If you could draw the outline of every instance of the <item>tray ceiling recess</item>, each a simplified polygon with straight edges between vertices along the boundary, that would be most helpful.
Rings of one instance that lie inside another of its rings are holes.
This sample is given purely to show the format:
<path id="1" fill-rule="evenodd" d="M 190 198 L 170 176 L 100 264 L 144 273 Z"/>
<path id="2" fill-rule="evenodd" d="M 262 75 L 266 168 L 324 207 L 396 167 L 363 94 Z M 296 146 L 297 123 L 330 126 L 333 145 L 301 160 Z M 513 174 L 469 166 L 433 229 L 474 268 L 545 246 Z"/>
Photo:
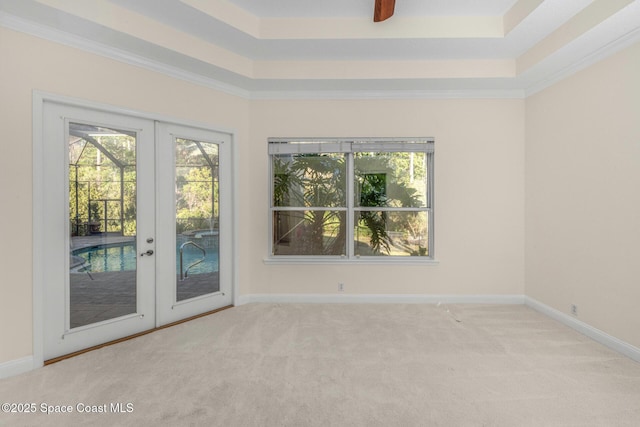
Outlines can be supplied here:
<path id="1" fill-rule="evenodd" d="M 525 97 L 615 52 L 640 40 L 640 0 L 322 0 L 19 0 L 0 0 L 0 25 L 252 99 L 279 98 L 405 98 L 427 97 L 444 98 L 469 97 L 484 98 Z"/>

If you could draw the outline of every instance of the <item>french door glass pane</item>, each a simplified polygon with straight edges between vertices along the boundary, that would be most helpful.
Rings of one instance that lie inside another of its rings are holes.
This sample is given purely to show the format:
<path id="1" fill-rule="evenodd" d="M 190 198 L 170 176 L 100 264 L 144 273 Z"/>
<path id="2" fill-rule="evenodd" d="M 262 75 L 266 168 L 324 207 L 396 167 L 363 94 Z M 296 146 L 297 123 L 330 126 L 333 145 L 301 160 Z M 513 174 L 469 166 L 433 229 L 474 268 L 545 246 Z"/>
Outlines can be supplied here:
<path id="1" fill-rule="evenodd" d="M 219 146 L 214 143 L 176 138 L 175 143 L 176 241 L 176 302 L 219 291 Z"/>
<path id="2" fill-rule="evenodd" d="M 68 144 L 69 164 L 69 212 L 70 234 L 69 311 L 70 328 L 75 328 L 137 312 L 136 276 L 136 136 L 134 132 L 78 123 L 70 123 Z"/>

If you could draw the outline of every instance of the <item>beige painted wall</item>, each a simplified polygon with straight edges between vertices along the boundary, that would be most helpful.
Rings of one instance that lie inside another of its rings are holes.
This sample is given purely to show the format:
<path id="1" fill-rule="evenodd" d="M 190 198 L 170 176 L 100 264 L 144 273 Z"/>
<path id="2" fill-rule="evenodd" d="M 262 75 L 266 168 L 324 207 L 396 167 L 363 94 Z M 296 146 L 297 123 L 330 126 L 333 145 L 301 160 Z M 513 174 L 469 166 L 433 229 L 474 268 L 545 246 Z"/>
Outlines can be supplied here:
<path id="1" fill-rule="evenodd" d="M 524 239 L 523 226 L 524 100 L 364 100 L 316 101 L 253 101 L 251 109 L 252 179 L 258 184 L 250 203 L 252 211 L 257 213 L 251 223 L 246 224 L 253 236 L 253 244 L 246 247 L 253 263 L 250 273 L 251 293 L 337 293 L 337 283 L 345 283 L 345 293 L 376 294 L 437 294 L 468 295 L 524 293 L 523 258 Z M 435 255 L 441 264 L 434 266 L 364 265 L 265 265 L 258 261 L 267 256 L 268 205 L 267 166 L 267 137 L 306 137 L 395 136 L 422 136 L 435 138 Z"/>
<path id="2" fill-rule="evenodd" d="M 640 216 L 640 43 L 635 45 L 527 99 L 526 108 L 526 295 L 565 313 L 570 313 L 571 303 L 578 306 L 578 319 L 635 346 L 640 346 Z"/>
<path id="3" fill-rule="evenodd" d="M 248 117 L 248 101 L 78 50 L 52 43 L 20 33 L 0 28 L 0 114 L 3 136 L 0 141 L 0 192 L 2 203 L 0 210 L 0 363 L 32 355 L 32 190 L 32 90 L 38 90 L 136 110 L 209 124 L 213 127 L 235 130 L 239 139 L 236 143 L 238 157 L 247 157 Z M 245 194 L 251 187 L 240 163 L 238 189 Z M 242 209 L 239 213 L 239 221 L 250 220 Z"/>
<path id="4" fill-rule="evenodd" d="M 524 291 L 524 100 L 483 100 L 249 101 L 23 34 L 0 28 L 0 114 L 4 136 L 0 141 L 0 193 L 2 200 L 0 227 L 0 294 L 0 363 L 32 355 L 32 202 L 32 90 L 38 90 L 163 115 L 211 124 L 215 128 L 231 129 L 238 132 L 236 141 L 237 171 L 238 279 L 241 294 L 262 293 L 336 293 L 338 281 L 346 284 L 346 293 L 381 294 L 400 294 L 404 293 L 478 295 L 492 294 L 521 295 Z M 435 221 L 436 227 L 436 256 L 441 264 L 435 266 L 265 265 L 263 260 L 267 253 L 268 200 L 266 139 L 271 136 L 433 136 L 436 141 Z"/>

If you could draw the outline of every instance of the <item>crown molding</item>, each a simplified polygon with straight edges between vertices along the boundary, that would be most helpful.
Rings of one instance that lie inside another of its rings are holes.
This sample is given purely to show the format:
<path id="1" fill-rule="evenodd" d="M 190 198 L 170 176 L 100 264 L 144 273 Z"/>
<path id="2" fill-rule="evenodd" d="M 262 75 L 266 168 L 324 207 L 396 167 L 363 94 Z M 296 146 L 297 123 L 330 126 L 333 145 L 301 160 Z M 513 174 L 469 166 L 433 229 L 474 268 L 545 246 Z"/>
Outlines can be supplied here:
<path id="1" fill-rule="evenodd" d="M 219 79 L 198 74 L 72 34 L 7 13 L 0 11 L 0 26 L 121 62 L 143 68 L 185 81 L 245 99 L 254 100 L 327 100 L 421 99 L 524 99 L 551 86 L 585 68 L 635 43 L 640 41 L 640 28 L 636 28 L 560 69 L 550 66 L 553 71 L 548 74 L 541 70 L 533 71 L 526 79 L 522 76 L 514 77 L 515 88 L 463 89 L 418 89 L 414 90 L 380 89 L 331 90 L 315 89 L 286 89 L 288 80 L 280 80 L 283 89 L 269 90 L 261 89 L 261 79 L 253 79 L 252 88 L 246 88 L 224 82 Z M 484 79 L 470 79 L 478 82 Z"/>
<path id="2" fill-rule="evenodd" d="M 47 40 L 131 65 L 143 68 L 195 84 L 247 99 L 250 97 L 250 92 L 242 88 L 222 82 L 218 80 L 193 73 L 128 52 L 71 34 L 0 11 L 0 26 Z"/>
<path id="3" fill-rule="evenodd" d="M 524 89 L 524 98 L 529 97 L 565 79 L 614 54 L 636 43 L 640 42 L 640 28 L 637 28 L 593 51 L 567 66 L 556 71 L 546 76 Z"/>
<path id="4" fill-rule="evenodd" d="M 311 99 L 324 100 L 347 100 L 420 99 L 523 99 L 525 95 L 524 91 L 519 89 L 467 89 L 465 90 L 433 89 L 431 90 L 339 90 L 334 91 L 310 90 L 306 90 L 289 91 L 285 90 L 277 91 L 253 91 L 250 99 L 259 100 L 307 100 Z"/>

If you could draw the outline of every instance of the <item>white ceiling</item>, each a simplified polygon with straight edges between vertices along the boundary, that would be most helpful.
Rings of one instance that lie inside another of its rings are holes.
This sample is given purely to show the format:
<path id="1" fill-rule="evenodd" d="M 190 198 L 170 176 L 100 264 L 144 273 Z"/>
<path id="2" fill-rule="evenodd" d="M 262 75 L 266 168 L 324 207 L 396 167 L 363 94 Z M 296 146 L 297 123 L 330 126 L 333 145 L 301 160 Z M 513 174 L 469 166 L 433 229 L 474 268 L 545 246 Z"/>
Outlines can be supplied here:
<path id="1" fill-rule="evenodd" d="M 236 0 L 229 0 L 234 4 L 252 14 L 261 18 L 286 17 L 330 17 L 334 18 L 345 17 L 372 17 L 374 1 L 370 0 Z M 394 16 L 488 16 L 503 15 L 518 0 L 397 0 L 396 3 Z"/>
<path id="2" fill-rule="evenodd" d="M 395 15 L 383 23 L 372 23 L 374 0 L 0 0 L 0 25 L 26 32 L 248 97 L 305 97 L 440 96 L 517 97 L 532 93 L 564 76 L 640 39 L 640 0 L 396 0 Z"/>
<path id="3" fill-rule="evenodd" d="M 297 18 L 315 18 L 332 17 L 325 24 L 329 33 L 338 26 L 336 22 L 340 19 L 356 19 L 363 22 L 374 31 L 378 29 L 391 33 L 386 37 L 347 37 L 279 38 L 257 38 L 222 22 L 214 22 L 211 17 L 178 0 L 108 0 L 113 3 L 135 11 L 255 60 L 383 60 L 512 58 L 521 54 L 592 2 L 594 0 L 562 0 L 550 1 L 538 8 L 531 23 L 518 28 L 507 37 L 441 37 L 395 36 L 393 26 L 403 15 L 407 19 L 418 17 L 459 16 L 501 16 L 518 0 L 396 0 L 396 14 L 387 22 L 377 24 L 372 22 L 374 0 L 325 0 L 321 1 L 299 0 L 229 0 L 229 2 L 240 7 L 258 18 L 284 18 L 288 21 Z M 400 5 L 405 4 L 414 14 L 402 14 Z M 470 12 L 463 12 L 466 5 Z"/>

